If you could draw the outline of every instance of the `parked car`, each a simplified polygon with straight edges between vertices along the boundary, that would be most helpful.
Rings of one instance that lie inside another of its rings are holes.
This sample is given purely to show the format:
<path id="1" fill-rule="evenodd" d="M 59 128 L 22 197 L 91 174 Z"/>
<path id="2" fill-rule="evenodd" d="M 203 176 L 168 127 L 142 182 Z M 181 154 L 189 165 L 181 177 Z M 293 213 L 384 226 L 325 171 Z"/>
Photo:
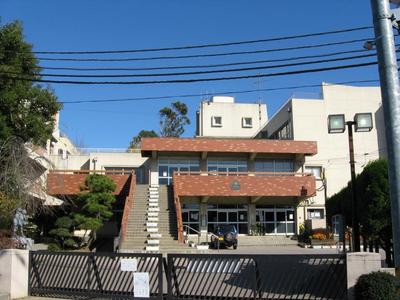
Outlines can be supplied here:
<path id="1" fill-rule="evenodd" d="M 231 247 L 232 245 L 233 249 L 237 249 L 238 243 L 238 233 L 236 227 L 233 225 L 221 225 L 219 226 L 218 226 L 214 234 L 217 236 L 212 236 L 212 246 L 215 248 L 219 248 L 222 246 Z"/>

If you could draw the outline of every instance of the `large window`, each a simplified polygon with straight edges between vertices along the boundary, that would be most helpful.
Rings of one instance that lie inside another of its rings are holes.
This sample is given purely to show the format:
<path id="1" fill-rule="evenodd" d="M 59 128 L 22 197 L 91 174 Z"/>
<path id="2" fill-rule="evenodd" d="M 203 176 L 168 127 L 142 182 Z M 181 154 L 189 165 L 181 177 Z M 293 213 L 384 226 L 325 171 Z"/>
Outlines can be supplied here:
<path id="1" fill-rule="evenodd" d="M 173 160 L 161 159 L 158 161 L 159 183 L 160 184 L 171 184 L 172 182 L 173 172 L 176 171 L 194 172 L 198 172 L 200 170 L 199 165 L 199 161 L 197 160 Z"/>
<path id="2" fill-rule="evenodd" d="M 255 171 L 258 172 L 279 173 L 294 172 L 294 165 L 293 161 L 289 160 L 271 159 L 266 159 L 264 160 L 256 160 L 255 163 Z"/>
<path id="3" fill-rule="evenodd" d="M 275 139 L 284 140 L 293 139 L 292 128 L 291 122 L 289 121 L 287 121 L 277 130 L 270 136 L 270 139 Z"/>
<path id="4" fill-rule="evenodd" d="M 199 231 L 200 216 L 199 211 L 199 205 L 197 204 L 183 204 L 182 207 L 182 221 L 183 225 L 187 225 L 191 228 L 184 226 L 184 230 L 189 234 L 197 234 Z"/>
<path id="5" fill-rule="evenodd" d="M 248 234 L 248 205 L 208 205 L 208 211 L 207 216 L 208 224 L 208 232 L 215 232 L 218 226 L 227 224 L 234 225 L 240 234 Z"/>
<path id="6" fill-rule="evenodd" d="M 215 172 L 216 174 L 223 175 L 237 175 L 239 171 L 240 172 L 247 172 L 247 161 L 237 160 L 208 160 L 207 164 L 208 166 L 208 172 Z"/>
<path id="7" fill-rule="evenodd" d="M 294 209 L 293 207 L 284 207 L 274 206 L 266 208 L 260 207 L 256 207 L 256 220 L 261 226 L 263 233 L 267 235 L 293 235 L 295 232 Z"/>

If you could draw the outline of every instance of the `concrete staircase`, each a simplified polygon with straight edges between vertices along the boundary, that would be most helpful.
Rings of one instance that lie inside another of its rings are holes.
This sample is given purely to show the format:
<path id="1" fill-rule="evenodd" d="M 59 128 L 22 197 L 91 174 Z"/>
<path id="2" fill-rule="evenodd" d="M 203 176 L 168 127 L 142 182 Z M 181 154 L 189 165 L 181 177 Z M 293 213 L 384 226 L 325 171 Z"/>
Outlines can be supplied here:
<path id="1" fill-rule="evenodd" d="M 133 205 L 128 218 L 126 237 L 120 250 L 122 252 L 179 252 L 188 246 L 178 243 L 177 236 L 177 225 L 175 209 L 173 201 L 172 191 L 166 185 L 137 185 L 133 201 Z"/>

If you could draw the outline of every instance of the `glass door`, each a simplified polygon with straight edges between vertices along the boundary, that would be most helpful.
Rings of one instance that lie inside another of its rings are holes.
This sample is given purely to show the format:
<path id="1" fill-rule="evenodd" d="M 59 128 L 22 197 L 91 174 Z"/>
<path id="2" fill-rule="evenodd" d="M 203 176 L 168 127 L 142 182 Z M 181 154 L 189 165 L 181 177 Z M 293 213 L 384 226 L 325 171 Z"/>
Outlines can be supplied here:
<path id="1" fill-rule="evenodd" d="M 262 227 L 265 234 L 268 235 L 295 235 L 294 208 L 269 208 L 267 209 L 256 209 L 256 221 L 260 223 Z"/>

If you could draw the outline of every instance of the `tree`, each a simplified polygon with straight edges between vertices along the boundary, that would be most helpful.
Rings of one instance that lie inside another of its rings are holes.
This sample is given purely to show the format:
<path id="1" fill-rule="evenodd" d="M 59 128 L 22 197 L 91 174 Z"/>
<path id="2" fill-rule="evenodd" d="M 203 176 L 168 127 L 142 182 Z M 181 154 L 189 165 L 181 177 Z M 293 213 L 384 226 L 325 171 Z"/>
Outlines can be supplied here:
<path id="1" fill-rule="evenodd" d="M 358 204 L 358 211 L 361 228 L 361 234 L 366 242 L 377 247 L 382 247 L 386 252 L 387 262 L 390 266 L 392 264 L 391 255 L 391 241 L 392 237 L 391 222 L 391 214 L 389 192 L 388 169 L 387 161 L 383 159 L 378 159 L 367 164 L 362 173 L 357 176 L 356 181 Z M 327 215 L 329 222 L 332 215 L 340 213 L 345 215 L 346 225 L 352 226 L 351 221 L 351 186 L 349 183 L 348 186 L 328 199 L 326 204 L 327 210 Z"/>
<path id="2" fill-rule="evenodd" d="M 2 199 L 7 205 L 0 206 L 2 217 L 8 219 L 1 225 L 9 227 L 13 214 L 18 207 L 26 207 L 33 203 L 33 199 L 30 195 L 30 190 L 37 180 L 38 164 L 31 158 L 25 146 L 33 144 L 39 146 L 45 145 L 47 140 L 51 138 L 54 125 L 53 116 L 59 111 L 61 107 L 52 91 L 35 84 L 28 80 L 20 80 L 15 77 L 40 79 L 38 62 L 32 52 L 32 46 L 24 41 L 21 24 L 17 21 L 6 25 L 0 26 L 0 190 Z"/>
<path id="3" fill-rule="evenodd" d="M 88 176 L 85 181 L 84 190 L 77 196 L 77 203 L 78 207 L 72 215 L 75 225 L 79 229 L 91 232 L 91 236 L 94 240 L 96 236 L 96 231 L 100 229 L 107 220 L 113 216 L 112 205 L 115 201 L 115 196 L 111 193 L 115 191 L 116 185 L 113 180 L 104 175 L 96 174 Z"/>
<path id="4" fill-rule="evenodd" d="M 60 104 L 52 91 L 35 84 L 28 80 L 23 80 L 13 79 L 16 77 L 23 77 L 41 79 L 37 74 L 41 71 L 37 60 L 32 52 L 32 46 L 24 41 L 21 24 L 17 21 L 0 27 L 0 134 L 0 140 L 3 141 L 12 136 L 20 138 L 22 142 L 31 142 L 37 145 L 45 145 L 47 140 L 50 138 L 54 127 L 54 121 L 53 117 L 61 108 Z"/>
<path id="5" fill-rule="evenodd" d="M 188 109 L 185 103 L 184 103 L 178 101 L 171 104 L 171 107 L 166 107 L 162 108 L 159 112 L 160 118 L 160 135 L 163 137 L 178 137 L 184 133 L 184 126 L 190 124 L 189 118 L 187 117 Z"/>
<path id="6" fill-rule="evenodd" d="M 68 248 L 72 248 L 77 245 L 74 239 L 73 228 L 74 223 L 72 219 L 68 216 L 64 216 L 57 219 L 55 223 L 56 227 L 48 232 L 52 235 L 55 236 L 56 242 L 55 244 L 50 244 L 49 247 L 50 249 L 55 250 Z"/>
<path id="7" fill-rule="evenodd" d="M 153 130 L 149 131 L 150 130 L 141 130 L 138 135 L 133 137 L 129 145 L 129 148 L 127 149 L 135 149 L 140 148 L 141 144 L 141 139 L 145 137 L 158 137 L 157 133 Z"/>

